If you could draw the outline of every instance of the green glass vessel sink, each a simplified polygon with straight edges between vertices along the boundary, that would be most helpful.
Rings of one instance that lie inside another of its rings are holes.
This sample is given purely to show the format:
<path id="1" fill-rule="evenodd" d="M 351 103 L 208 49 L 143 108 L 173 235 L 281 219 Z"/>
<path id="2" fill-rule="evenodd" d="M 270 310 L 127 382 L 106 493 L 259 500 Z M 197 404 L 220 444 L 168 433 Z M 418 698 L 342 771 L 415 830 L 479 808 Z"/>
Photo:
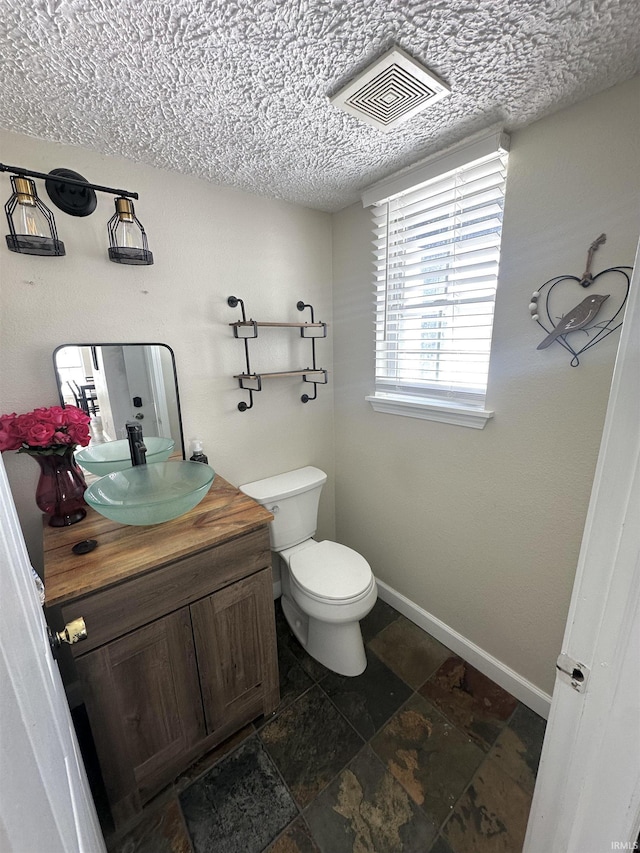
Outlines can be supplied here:
<path id="1" fill-rule="evenodd" d="M 112 472 L 119 471 L 131 467 L 131 458 L 128 438 L 85 447 L 75 453 L 75 459 L 81 466 L 91 473 L 102 476 Z M 156 463 L 166 461 L 174 449 L 175 443 L 172 439 L 150 436 L 144 438 L 144 443 L 147 449 L 146 458 L 147 463 Z"/>
<path id="2" fill-rule="evenodd" d="M 205 497 L 213 482 L 216 473 L 209 465 L 188 461 L 172 461 L 146 465 L 141 465 L 110 473 L 89 486 L 84 495 L 86 503 L 107 518 L 125 525 L 154 525 L 179 517 L 197 505 Z"/>

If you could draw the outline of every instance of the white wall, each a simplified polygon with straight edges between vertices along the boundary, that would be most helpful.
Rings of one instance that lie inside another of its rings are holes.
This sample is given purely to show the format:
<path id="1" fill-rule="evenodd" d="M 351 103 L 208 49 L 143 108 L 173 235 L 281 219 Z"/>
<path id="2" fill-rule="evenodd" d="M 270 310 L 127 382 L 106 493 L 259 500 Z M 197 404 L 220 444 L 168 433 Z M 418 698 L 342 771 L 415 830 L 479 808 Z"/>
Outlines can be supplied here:
<path id="1" fill-rule="evenodd" d="M 78 220 L 51 206 L 68 254 L 59 258 L 24 257 L 0 247 L 0 414 L 58 403 L 51 355 L 56 345 L 78 342 L 167 342 L 176 355 L 185 439 L 200 436 L 211 465 L 234 485 L 311 463 L 330 474 L 321 503 L 320 534 L 331 538 L 334 532 L 332 386 L 320 387 L 317 400 L 303 405 L 299 396 L 313 387 L 294 379 L 269 380 L 250 411 L 239 413 L 237 403 L 249 395 L 239 389 L 233 375 L 245 369 L 243 343 L 235 340 L 228 324 L 240 318 L 239 312 L 225 303 L 231 293 L 244 299 L 251 318 L 290 321 L 309 318 L 295 310 L 299 299 L 314 305 L 318 320 L 331 320 L 331 220 L 330 215 L 218 187 L 206 182 L 69 147 L 0 132 L 0 161 L 44 172 L 63 166 L 82 173 L 90 182 L 138 191 L 136 211 L 147 231 L 156 263 L 149 267 L 115 265 L 107 259 L 106 223 L 114 211 L 113 197 L 98 193 L 98 208 L 92 216 Z M 34 499 L 38 468 L 30 458 L 5 452 L 4 459 L 32 561 L 41 568 L 41 516 Z M 251 367 L 266 370 L 308 366 L 310 347 L 294 330 L 265 329 L 255 347 Z M 319 364 L 331 370 L 332 344 L 330 338 L 317 344 Z M 6 175 L 1 182 L 7 199 L 11 189 Z M 42 182 L 37 185 L 44 202 L 50 204 Z"/>
<path id="2" fill-rule="evenodd" d="M 334 335 L 337 539 L 365 554 L 382 580 L 541 689 L 551 692 L 593 477 L 619 332 L 589 351 L 578 368 L 570 368 L 568 355 L 558 344 L 538 353 L 541 330 L 529 317 L 530 294 L 551 277 L 565 273 L 582 275 L 589 245 L 603 231 L 608 239 L 595 255 L 594 270 L 633 262 L 639 233 L 638 203 L 640 187 L 640 77 L 513 134 L 508 178 L 502 253 L 487 406 L 497 414 L 482 431 L 373 412 L 363 398 L 373 390 L 373 340 L 370 212 L 357 204 L 334 216 Z"/>

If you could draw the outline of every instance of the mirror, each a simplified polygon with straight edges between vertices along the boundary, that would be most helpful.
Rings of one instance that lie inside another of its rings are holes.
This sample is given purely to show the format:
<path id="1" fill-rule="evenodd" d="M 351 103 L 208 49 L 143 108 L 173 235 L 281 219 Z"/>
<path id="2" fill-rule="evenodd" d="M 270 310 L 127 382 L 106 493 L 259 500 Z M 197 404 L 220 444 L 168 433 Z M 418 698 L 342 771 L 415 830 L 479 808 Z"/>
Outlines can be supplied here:
<path id="1" fill-rule="evenodd" d="M 54 367 L 61 405 L 70 404 L 84 410 L 90 417 L 91 445 L 127 438 L 125 425 L 127 421 L 140 421 L 144 435 L 171 438 L 175 441 L 176 449 L 185 457 L 178 388 L 174 353 L 166 344 L 99 344 L 77 343 L 60 345 L 53 353 Z"/>

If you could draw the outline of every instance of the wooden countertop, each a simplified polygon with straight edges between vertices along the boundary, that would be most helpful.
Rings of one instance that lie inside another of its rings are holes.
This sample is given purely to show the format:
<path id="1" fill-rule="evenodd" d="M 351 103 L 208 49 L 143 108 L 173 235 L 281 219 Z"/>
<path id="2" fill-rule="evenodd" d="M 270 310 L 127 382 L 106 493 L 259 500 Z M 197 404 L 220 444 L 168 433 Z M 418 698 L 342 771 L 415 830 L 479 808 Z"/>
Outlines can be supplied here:
<path id="1" fill-rule="evenodd" d="M 216 474 L 210 492 L 196 507 L 181 517 L 159 525 L 147 526 L 124 525 L 108 520 L 87 506 L 87 517 L 78 523 L 64 528 L 51 528 L 44 516 L 44 558 L 46 606 L 53 606 L 108 587 L 176 560 L 238 537 L 265 525 L 274 518 L 268 511 Z M 99 545 L 89 554 L 77 555 L 72 552 L 72 546 L 85 539 L 95 539 Z"/>

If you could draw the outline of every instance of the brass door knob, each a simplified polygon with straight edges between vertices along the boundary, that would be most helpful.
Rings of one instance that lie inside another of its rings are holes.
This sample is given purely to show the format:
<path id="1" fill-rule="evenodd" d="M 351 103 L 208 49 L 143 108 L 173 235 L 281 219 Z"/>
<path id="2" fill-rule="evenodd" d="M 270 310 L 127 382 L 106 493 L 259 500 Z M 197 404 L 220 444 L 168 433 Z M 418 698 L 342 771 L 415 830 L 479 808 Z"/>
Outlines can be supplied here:
<path id="1" fill-rule="evenodd" d="M 53 647 L 59 648 L 63 642 L 73 644 L 87 638 L 87 631 L 85 622 L 82 616 L 66 624 L 63 630 L 59 632 L 51 632 L 50 639 Z"/>

